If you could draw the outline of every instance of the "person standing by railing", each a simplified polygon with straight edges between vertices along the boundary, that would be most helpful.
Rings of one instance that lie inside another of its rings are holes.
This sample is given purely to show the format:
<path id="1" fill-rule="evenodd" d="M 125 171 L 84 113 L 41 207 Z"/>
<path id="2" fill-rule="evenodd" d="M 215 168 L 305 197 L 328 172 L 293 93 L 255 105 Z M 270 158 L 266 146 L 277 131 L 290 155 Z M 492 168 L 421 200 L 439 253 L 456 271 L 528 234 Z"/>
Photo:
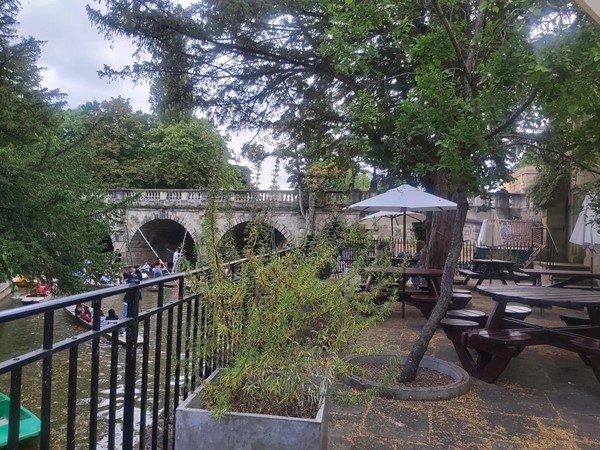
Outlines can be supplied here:
<path id="1" fill-rule="evenodd" d="M 128 306 L 135 297 L 132 296 L 137 295 L 138 302 L 142 298 L 141 293 L 139 289 L 135 291 L 130 291 L 126 293 L 123 299 L 122 318 L 127 318 Z M 131 267 L 126 280 L 127 284 L 139 284 L 142 279 L 142 274 L 140 270 L 133 267 Z M 122 326 L 119 331 L 120 334 L 124 334 L 126 329 Z"/>

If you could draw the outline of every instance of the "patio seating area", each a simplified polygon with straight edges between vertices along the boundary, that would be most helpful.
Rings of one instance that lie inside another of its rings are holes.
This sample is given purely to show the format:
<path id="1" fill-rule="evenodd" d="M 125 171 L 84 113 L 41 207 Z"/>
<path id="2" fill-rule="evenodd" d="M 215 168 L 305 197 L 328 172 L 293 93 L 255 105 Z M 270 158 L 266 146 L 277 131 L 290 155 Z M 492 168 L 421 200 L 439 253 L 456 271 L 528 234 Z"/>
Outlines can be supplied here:
<path id="1" fill-rule="evenodd" d="M 515 356 L 493 385 L 473 378 L 471 390 L 465 395 L 451 400 L 420 402 L 400 401 L 373 397 L 358 405 L 344 406 L 332 402 L 329 430 L 329 449 L 510 449 L 592 449 L 600 446 L 597 430 L 600 426 L 600 385 L 591 367 L 585 365 L 575 352 L 545 345 L 529 346 Z M 394 304 L 392 316 L 360 337 L 360 344 L 403 353 L 408 353 L 425 320 L 418 308 L 408 307 L 402 319 L 401 303 Z M 458 356 L 441 326 L 432 339 L 427 354 L 460 365 Z M 541 326 L 550 327 L 565 326 L 560 316 L 569 311 L 562 308 L 541 309 L 534 306 L 525 321 Z M 468 308 L 490 314 L 495 302 L 474 290 Z M 350 388 L 339 386 L 343 391 Z"/>

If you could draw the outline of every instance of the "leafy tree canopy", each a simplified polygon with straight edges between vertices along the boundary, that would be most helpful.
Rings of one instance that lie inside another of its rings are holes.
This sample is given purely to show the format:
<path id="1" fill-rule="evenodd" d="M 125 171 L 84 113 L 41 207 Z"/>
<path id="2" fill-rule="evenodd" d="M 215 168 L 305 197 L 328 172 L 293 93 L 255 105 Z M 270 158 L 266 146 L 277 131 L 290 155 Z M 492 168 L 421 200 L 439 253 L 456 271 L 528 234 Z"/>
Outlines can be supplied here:
<path id="1" fill-rule="evenodd" d="M 509 163 L 516 161 L 525 147 L 534 147 L 540 139 L 540 131 L 550 120 L 556 141 L 589 139 L 594 122 L 582 123 L 575 134 L 573 124 L 587 120 L 579 114 L 594 110 L 582 84 L 567 82 L 583 61 L 556 46 L 556 38 L 575 39 L 592 23 L 573 2 L 452 0 L 411 1 L 407 0 L 270 0 L 200 1 L 185 9 L 165 1 L 106 1 L 107 13 L 88 8 L 91 20 L 107 33 L 120 33 L 133 39 L 144 50 L 151 51 L 166 41 L 160 31 L 166 28 L 181 35 L 186 43 L 186 55 L 199 106 L 205 107 L 218 119 L 238 127 L 271 127 L 288 139 L 279 151 L 294 156 L 295 177 L 303 182 L 303 172 L 316 161 L 336 161 L 338 157 L 369 162 L 384 170 L 389 182 L 417 180 L 434 192 L 458 201 L 458 213 L 434 214 L 426 261 L 430 267 L 445 267 L 442 296 L 409 359 L 405 372 L 416 374 L 415 361 L 420 360 L 449 300 L 453 274 L 459 254 L 467 208 L 467 196 L 482 193 L 508 178 Z M 152 58 L 119 71 L 106 70 L 108 76 L 152 77 L 160 68 Z M 567 94 L 570 88 L 579 91 L 569 108 L 552 101 L 554 91 Z M 591 69 L 596 65 L 594 53 L 597 41 L 591 41 L 589 54 L 580 54 Z M 595 77 L 586 78 L 595 88 Z"/>
<path id="2" fill-rule="evenodd" d="M 152 179 L 147 180 L 146 184 L 159 188 L 198 188 L 211 186 L 216 173 L 220 173 L 224 185 L 230 187 L 241 187 L 239 170 L 228 163 L 230 156 L 224 138 L 217 133 L 208 121 L 199 119 L 187 119 L 189 120 L 175 122 L 169 125 L 161 125 L 151 130 L 148 136 L 150 142 L 147 154 L 147 172 Z"/>
<path id="3" fill-rule="evenodd" d="M 191 189 L 208 187 L 214 176 L 214 161 L 225 161 L 226 172 L 223 180 L 229 188 L 240 188 L 246 186 L 241 168 L 237 168 L 228 164 L 229 152 L 226 146 L 226 139 L 220 135 L 208 121 L 192 117 L 168 122 L 157 121 L 155 116 L 132 109 L 129 100 L 118 97 L 101 103 L 91 102 L 81 106 L 75 110 L 67 112 L 68 122 L 68 132 L 73 136 L 87 134 L 85 144 L 94 155 L 94 169 L 106 184 L 113 188 L 128 188 Z"/>
<path id="4" fill-rule="evenodd" d="M 92 169 L 93 155 L 75 138 L 64 131 L 60 92 L 43 89 L 40 85 L 39 69 L 36 64 L 39 55 L 40 43 L 30 38 L 17 40 L 14 34 L 14 21 L 8 20 L 16 15 L 18 8 L 13 1 L 1 5 L 0 36 L 0 157 L 2 161 L 0 168 L 0 280 L 18 274 L 25 276 L 43 276 L 48 279 L 59 278 L 62 289 L 68 289 L 75 281 L 73 274 L 81 270 L 86 259 L 91 261 L 90 269 L 105 270 L 112 254 L 105 254 L 106 247 L 102 243 L 109 234 L 113 210 L 105 204 L 106 194 Z"/>

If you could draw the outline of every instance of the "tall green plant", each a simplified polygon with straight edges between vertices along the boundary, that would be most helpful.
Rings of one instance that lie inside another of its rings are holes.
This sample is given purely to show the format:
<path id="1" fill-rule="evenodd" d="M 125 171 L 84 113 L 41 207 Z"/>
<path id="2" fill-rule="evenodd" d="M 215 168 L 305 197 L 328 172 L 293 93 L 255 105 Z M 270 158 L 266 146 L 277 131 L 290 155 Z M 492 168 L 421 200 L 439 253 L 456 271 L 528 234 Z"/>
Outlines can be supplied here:
<path id="1" fill-rule="evenodd" d="M 277 414 L 295 413 L 307 400 L 303 389 L 311 385 L 313 393 L 320 388 L 312 382 L 314 376 L 319 375 L 328 382 L 332 382 L 338 362 L 337 355 L 349 346 L 356 334 L 382 317 L 385 308 L 375 307 L 369 294 L 357 293 L 347 286 L 351 273 L 337 279 L 320 280 L 317 269 L 330 262 L 335 254 L 334 248 L 319 242 L 314 249 L 307 253 L 298 248 L 280 256 L 263 257 L 249 252 L 247 262 L 243 265 L 239 279 L 233 281 L 231 277 L 219 277 L 202 290 L 203 297 L 210 307 L 214 336 L 195 343 L 196 355 L 209 355 L 233 349 L 232 365 L 214 387 L 210 386 L 207 392 L 207 406 L 218 412 L 241 408 L 254 412 Z"/>
<path id="2" fill-rule="evenodd" d="M 350 281 L 356 278 L 358 268 L 324 280 L 319 277 L 321 268 L 334 262 L 339 253 L 337 246 L 325 240 L 317 240 L 312 247 L 299 247 L 283 253 L 269 253 L 264 238 L 264 216 L 250 223 L 244 262 L 235 277 L 228 273 L 228 266 L 222 261 L 213 208 L 208 207 L 204 232 L 213 234 L 204 237 L 205 247 L 211 246 L 209 262 L 210 278 L 199 282 L 193 287 L 201 296 L 206 313 L 202 324 L 210 323 L 209 329 L 190 345 L 193 357 L 211 367 L 225 363 L 228 369 L 204 389 L 205 405 L 219 416 L 230 410 L 258 412 L 267 414 L 296 415 L 318 406 L 319 383 L 315 383 L 315 376 L 329 384 L 332 380 L 339 363 L 337 356 L 353 342 L 358 333 L 383 317 L 387 309 L 372 302 L 377 290 L 372 293 L 356 292 Z"/>

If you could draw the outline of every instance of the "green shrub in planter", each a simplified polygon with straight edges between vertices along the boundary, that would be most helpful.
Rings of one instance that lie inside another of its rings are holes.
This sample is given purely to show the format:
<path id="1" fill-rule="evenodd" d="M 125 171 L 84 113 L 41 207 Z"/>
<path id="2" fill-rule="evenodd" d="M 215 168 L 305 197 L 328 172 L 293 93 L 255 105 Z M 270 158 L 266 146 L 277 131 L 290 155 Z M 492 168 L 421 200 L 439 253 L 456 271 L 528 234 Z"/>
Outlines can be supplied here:
<path id="1" fill-rule="evenodd" d="M 291 415 L 314 414 L 318 406 L 322 385 L 314 382 L 315 376 L 330 384 L 340 361 L 338 355 L 352 344 L 358 333 L 383 317 L 387 311 L 386 305 L 375 305 L 372 298 L 378 291 L 357 293 L 352 284 L 357 272 L 352 270 L 335 278 L 319 279 L 320 269 L 336 258 L 336 247 L 320 242 L 310 250 L 293 250 L 282 256 L 263 257 L 249 252 L 238 279 L 234 281 L 224 273 L 220 267 L 211 267 L 213 275 L 211 283 L 203 285 L 200 292 L 208 307 L 213 332 L 194 343 L 191 349 L 196 358 L 223 353 L 232 355 L 231 366 L 209 385 L 203 387 L 203 405 L 219 418 L 229 411 L 240 411 L 264 414 Z"/>

